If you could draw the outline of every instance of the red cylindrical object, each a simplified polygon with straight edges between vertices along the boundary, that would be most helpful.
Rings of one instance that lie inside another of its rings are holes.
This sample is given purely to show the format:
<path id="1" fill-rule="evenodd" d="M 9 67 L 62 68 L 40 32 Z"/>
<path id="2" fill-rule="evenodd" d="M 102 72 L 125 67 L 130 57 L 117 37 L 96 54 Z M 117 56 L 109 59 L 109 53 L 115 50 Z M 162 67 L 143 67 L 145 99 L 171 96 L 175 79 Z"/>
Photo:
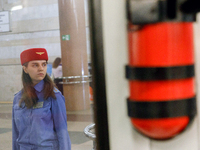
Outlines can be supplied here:
<path id="1" fill-rule="evenodd" d="M 164 22 L 166 23 L 161 23 L 144 25 L 141 29 L 134 31 L 130 30 L 136 27 L 130 23 L 128 36 L 129 42 L 129 66 L 136 67 L 168 67 L 179 66 L 194 65 L 193 31 L 193 27 L 192 23 L 180 22 Z M 193 97 L 195 96 L 195 88 L 194 77 L 183 79 L 161 80 L 146 81 L 136 80 L 130 80 L 129 85 L 130 83 L 130 100 L 139 101 L 151 102 L 156 101 L 168 101 L 172 99 L 175 100 L 183 99 Z M 191 119 L 187 116 L 180 116 L 182 117 L 170 118 L 156 118 L 152 119 L 136 118 L 131 118 L 131 121 L 134 127 L 142 133 L 152 138 L 157 139 L 165 139 L 173 137 L 185 129 Z"/>
<path id="2" fill-rule="evenodd" d="M 89 97 L 90 101 L 93 101 L 93 90 L 91 86 L 89 86 Z"/>

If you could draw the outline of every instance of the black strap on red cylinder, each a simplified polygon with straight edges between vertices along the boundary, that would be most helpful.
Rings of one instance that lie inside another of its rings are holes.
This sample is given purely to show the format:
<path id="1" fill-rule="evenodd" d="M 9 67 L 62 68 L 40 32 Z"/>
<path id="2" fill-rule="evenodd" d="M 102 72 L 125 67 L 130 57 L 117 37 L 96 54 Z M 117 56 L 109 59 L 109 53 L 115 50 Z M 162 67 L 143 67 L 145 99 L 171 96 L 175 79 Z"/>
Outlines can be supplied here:
<path id="1" fill-rule="evenodd" d="M 128 99 L 127 98 L 128 109 L 128 113 L 129 117 L 136 118 L 146 119 L 159 118 L 169 118 L 176 117 L 187 116 L 191 117 L 196 115 L 196 97 L 191 98 L 178 100 L 159 101 L 153 102 L 155 101 L 148 102 L 136 101 Z"/>
<path id="2" fill-rule="evenodd" d="M 187 78 L 194 77 L 194 65 L 186 65 L 188 66 L 183 66 L 165 67 L 138 67 L 126 66 L 126 78 L 130 80 L 145 80 L 143 81 L 152 80 L 166 80 L 179 79 L 183 79 Z"/>

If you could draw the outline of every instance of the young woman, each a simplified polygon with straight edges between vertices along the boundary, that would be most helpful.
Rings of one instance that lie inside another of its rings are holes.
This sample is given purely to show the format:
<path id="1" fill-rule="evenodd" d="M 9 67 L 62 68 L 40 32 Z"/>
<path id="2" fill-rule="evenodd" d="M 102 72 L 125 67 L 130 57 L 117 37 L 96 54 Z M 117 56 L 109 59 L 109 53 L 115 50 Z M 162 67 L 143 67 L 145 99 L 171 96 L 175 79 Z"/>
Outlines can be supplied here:
<path id="1" fill-rule="evenodd" d="M 64 81 L 60 78 L 58 78 L 63 76 L 62 70 L 62 66 L 61 59 L 60 57 L 57 57 L 54 61 L 52 65 L 52 72 L 54 80 L 54 82 L 58 88 L 61 92 L 63 95 L 63 85 L 58 82 L 60 82 Z"/>
<path id="2" fill-rule="evenodd" d="M 55 88 L 53 82 L 46 72 L 47 70 L 47 66 L 48 56 L 46 50 L 43 48 L 34 48 L 23 51 L 20 56 L 23 69 L 22 78 L 23 86 L 22 90 L 15 95 L 13 103 L 12 120 L 12 130 L 13 140 L 12 138 L 13 146 L 12 150 L 71 150 L 71 144 L 67 128 L 67 121 L 65 104 L 65 100 L 63 96 L 60 91 Z"/>

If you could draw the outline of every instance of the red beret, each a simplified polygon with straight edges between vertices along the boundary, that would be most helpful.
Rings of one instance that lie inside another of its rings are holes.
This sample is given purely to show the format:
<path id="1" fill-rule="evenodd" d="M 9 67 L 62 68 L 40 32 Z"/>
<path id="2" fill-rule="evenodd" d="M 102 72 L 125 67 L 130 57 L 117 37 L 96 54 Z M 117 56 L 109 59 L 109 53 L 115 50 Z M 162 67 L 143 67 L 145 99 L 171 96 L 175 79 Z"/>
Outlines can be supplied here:
<path id="1" fill-rule="evenodd" d="M 24 50 L 20 55 L 21 63 L 22 65 L 27 62 L 34 60 L 48 60 L 48 56 L 47 52 L 45 48 L 32 48 L 30 49 Z"/>

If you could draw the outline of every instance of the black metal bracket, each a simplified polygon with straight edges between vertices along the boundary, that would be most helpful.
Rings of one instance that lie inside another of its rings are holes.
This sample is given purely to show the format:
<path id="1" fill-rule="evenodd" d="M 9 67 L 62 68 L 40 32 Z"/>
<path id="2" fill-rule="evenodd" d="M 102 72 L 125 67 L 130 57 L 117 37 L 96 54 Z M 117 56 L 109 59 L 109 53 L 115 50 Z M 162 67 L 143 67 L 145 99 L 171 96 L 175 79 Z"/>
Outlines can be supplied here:
<path id="1" fill-rule="evenodd" d="M 196 13 L 200 11 L 200 6 L 198 5 L 197 4 L 197 0 L 127 0 L 127 16 L 129 21 L 134 24 L 139 25 L 144 24 L 148 24 L 160 22 L 192 22 L 196 21 Z"/>

